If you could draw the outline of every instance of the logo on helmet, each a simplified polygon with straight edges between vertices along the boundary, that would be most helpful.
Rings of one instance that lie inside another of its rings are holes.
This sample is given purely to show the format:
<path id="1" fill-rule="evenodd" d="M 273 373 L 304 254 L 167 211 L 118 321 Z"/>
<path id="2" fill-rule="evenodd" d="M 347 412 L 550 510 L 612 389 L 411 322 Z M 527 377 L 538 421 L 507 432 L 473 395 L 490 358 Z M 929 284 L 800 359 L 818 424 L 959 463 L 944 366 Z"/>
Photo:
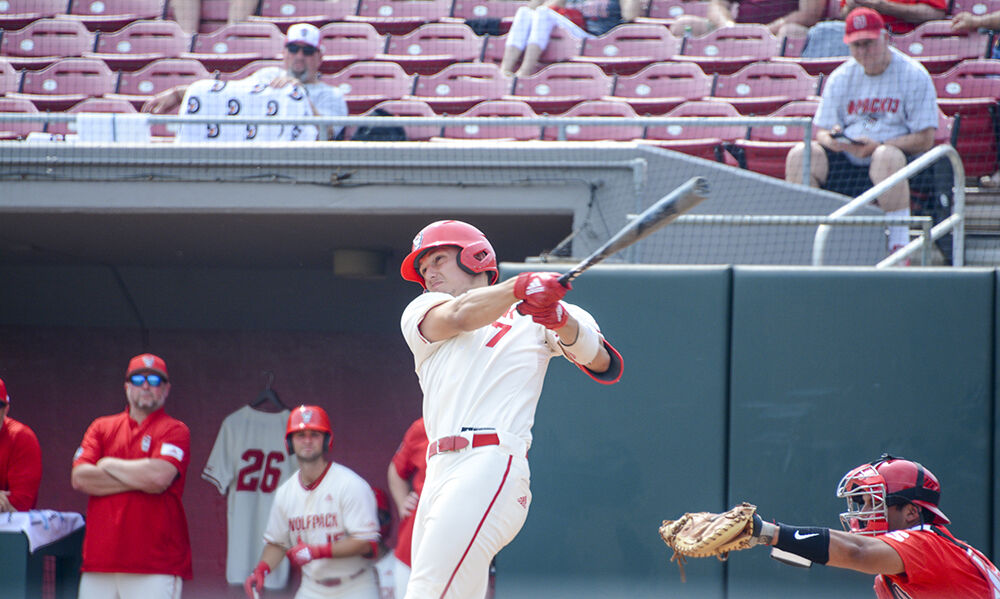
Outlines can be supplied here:
<path id="1" fill-rule="evenodd" d="M 302 413 L 302 419 L 303 423 L 308 424 L 310 423 L 313 417 L 313 414 L 311 410 L 303 410 Z"/>

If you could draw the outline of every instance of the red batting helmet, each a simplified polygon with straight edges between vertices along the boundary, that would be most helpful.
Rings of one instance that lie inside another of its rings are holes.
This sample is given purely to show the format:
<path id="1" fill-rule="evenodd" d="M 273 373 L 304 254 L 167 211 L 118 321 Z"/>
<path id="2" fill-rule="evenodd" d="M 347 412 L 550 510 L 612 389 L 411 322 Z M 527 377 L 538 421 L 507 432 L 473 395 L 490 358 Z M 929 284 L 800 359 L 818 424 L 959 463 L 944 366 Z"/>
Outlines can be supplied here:
<path id="1" fill-rule="evenodd" d="M 838 486 L 837 496 L 847 499 L 848 511 L 841 514 L 840 518 L 846 530 L 860 534 L 877 535 L 888 531 L 887 506 L 912 503 L 934 515 L 931 524 L 949 524 L 950 520 L 945 516 L 938 506 L 940 495 L 940 483 L 934 474 L 916 462 L 883 454 L 877 461 L 856 467 L 844 476 Z"/>
<path id="2" fill-rule="evenodd" d="M 483 233 L 470 224 L 455 220 L 445 220 L 432 223 L 421 230 L 413 240 L 412 250 L 403 261 L 400 271 L 404 279 L 419 283 L 426 288 L 423 277 L 419 273 L 419 260 L 429 251 L 436 248 L 451 246 L 460 248 L 458 259 L 459 266 L 465 271 L 471 274 L 487 272 L 490 286 L 498 280 L 498 269 L 495 251 Z"/>
<path id="3" fill-rule="evenodd" d="M 322 432 L 325 436 L 324 443 L 327 448 L 332 448 L 333 435 L 328 415 L 321 407 L 301 405 L 292 411 L 289 417 L 286 429 L 286 444 L 289 455 L 293 453 L 291 437 L 296 431 L 311 430 Z"/>

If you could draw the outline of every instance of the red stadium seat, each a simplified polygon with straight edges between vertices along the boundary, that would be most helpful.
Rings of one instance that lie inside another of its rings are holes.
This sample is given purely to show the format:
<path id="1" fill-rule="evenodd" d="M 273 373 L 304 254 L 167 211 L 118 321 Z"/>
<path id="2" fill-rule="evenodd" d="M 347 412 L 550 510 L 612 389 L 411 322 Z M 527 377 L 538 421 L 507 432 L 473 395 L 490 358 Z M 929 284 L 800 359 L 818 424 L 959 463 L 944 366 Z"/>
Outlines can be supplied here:
<path id="1" fill-rule="evenodd" d="M 320 69 L 324 73 L 334 73 L 355 62 L 374 59 L 376 55 L 384 51 L 388 39 L 379 33 L 370 23 L 353 23 L 339 22 L 325 25 L 320 30 L 320 41 L 324 54 Z"/>
<path id="2" fill-rule="evenodd" d="M 600 99 L 605 96 L 610 95 L 613 81 L 597 65 L 587 64 L 562 63 L 549 66 L 532 76 L 515 79 L 512 93 L 502 99 L 523 101 L 529 104 L 536 113 L 558 114 L 566 111 L 583 101 Z"/>
<path id="3" fill-rule="evenodd" d="M 684 62 L 661 62 L 649 66 L 635 75 L 627 77 L 621 76 L 617 78 L 613 96 L 604 99 L 628 102 L 639 115 L 661 115 L 689 100 L 697 100 L 711 95 L 715 76 L 705 74 L 696 64 Z"/>
<path id="4" fill-rule="evenodd" d="M 967 177 L 978 177 L 991 174 L 997 170 L 998 144 L 996 136 L 997 108 L 1000 97 L 1000 61 L 989 59 L 965 60 L 945 73 L 932 76 L 938 96 L 938 106 L 948 116 L 959 116 L 960 134 L 956 142 L 956 149 L 962 158 Z"/>
<path id="5" fill-rule="evenodd" d="M 145 20 L 134 22 L 116 32 L 102 34 L 98 36 L 95 51 L 84 53 L 84 57 L 101 59 L 114 70 L 135 71 L 156 60 L 178 57 L 189 49 L 192 37 L 184 33 L 175 21 L 161 20 Z"/>
<path id="6" fill-rule="evenodd" d="M 414 77 L 406 73 L 398 64 L 386 62 L 363 61 L 351 65 L 339 72 L 331 75 L 321 75 L 321 80 L 330 85 L 339 88 L 344 95 L 350 114 L 363 114 L 382 101 L 400 99 L 412 93 Z"/>
<path id="7" fill-rule="evenodd" d="M 408 33 L 423 24 L 435 22 L 450 15 L 452 0 L 361 0 L 356 15 L 349 15 L 344 17 L 344 21 L 366 22 L 371 24 L 382 34 L 400 35 Z"/>
<path id="8" fill-rule="evenodd" d="M 134 106 L 126 100 L 120 99 L 98 98 L 89 98 L 78 103 L 67 110 L 66 113 L 106 113 L 133 114 L 138 112 Z M 65 134 L 74 133 L 78 130 L 73 122 L 50 122 L 46 132 L 56 134 Z"/>
<path id="9" fill-rule="evenodd" d="M 42 132 L 45 128 L 45 122 L 40 120 L 36 122 L 0 122 L 0 140 L 10 140 L 23 139 L 33 132 Z M 20 98 L 0 97 L 0 112 L 5 113 L 39 113 L 39 111 L 30 100 Z"/>
<path id="10" fill-rule="evenodd" d="M 238 23 L 225 26 L 209 34 L 200 34 L 196 36 L 191 52 L 182 54 L 181 58 L 191 58 L 201 61 L 208 70 L 216 70 L 232 72 L 255 60 L 280 58 L 283 53 L 284 36 L 275 24 L 269 23 Z"/>
<path id="11" fill-rule="evenodd" d="M 796 64 L 788 64 L 761 62 L 751 64 L 730 75 L 718 75 L 711 99 L 717 98 L 733 105 L 742 114 L 769 114 L 792 100 L 804 100 L 818 95 L 818 80 Z"/>
<path id="12" fill-rule="evenodd" d="M 514 15 L 519 8 L 530 4 L 529 0 L 455 0 L 452 8 L 451 17 L 442 20 L 465 22 L 471 20 L 500 19 L 500 34 L 506 33 L 509 29 Z"/>
<path id="13" fill-rule="evenodd" d="M 92 50 L 94 45 L 94 34 L 88 31 L 84 25 L 76 21 L 52 18 L 47 18 L 34 21 L 20 30 L 12 31 L 4 31 L 0 41 L 0 53 L 16 68 L 40 69 L 66 57 L 79 57 L 84 53 Z"/>
<path id="14" fill-rule="evenodd" d="M 469 26 L 461 23 L 431 23 L 421 26 L 406 35 L 391 35 L 385 53 L 376 56 L 376 60 L 389 61 L 398 63 L 410 74 L 429 74 L 437 72 L 451 64 L 477 60 L 481 57 L 484 41 Z"/>
<path id="15" fill-rule="evenodd" d="M 566 61 L 581 54 L 583 44 L 583 40 L 574 38 L 560 28 L 556 27 L 552 30 L 549 43 L 539 58 L 538 71 L 549 65 Z M 486 36 L 482 61 L 501 64 L 504 53 L 507 34 L 499 36 Z"/>
<path id="16" fill-rule="evenodd" d="M 680 51 L 680 41 L 672 35 L 665 26 L 648 24 L 622 24 L 601 36 L 590 39 L 585 39 L 581 55 L 570 58 L 571 61 L 592 63 L 601 67 L 607 74 L 630 75 L 655 62 L 667 60 Z"/>
<path id="17" fill-rule="evenodd" d="M 21 80 L 21 73 L 16 70 L 8 61 L 0 58 L 0 96 L 9 92 L 15 92 L 19 91 Z"/>
<path id="18" fill-rule="evenodd" d="M 81 21 L 90 31 L 116 31 L 135 21 L 147 19 L 158 19 L 162 17 L 164 10 L 164 0 L 72 0 L 69 13 L 62 17 Z"/>
<path id="19" fill-rule="evenodd" d="M 678 18 L 685 15 L 699 16 L 703 17 L 707 16 L 708 0 L 650 0 L 647 15 L 636 19 L 637 23 L 647 22 L 661 24 L 670 24 Z"/>
<path id="20" fill-rule="evenodd" d="M 1000 11 L 1000 0 L 952 0 L 952 6 L 949 15 L 955 15 L 961 12 L 967 12 L 977 16 L 980 16 L 994 12 Z"/>
<path id="21" fill-rule="evenodd" d="M 921 62 L 930 73 L 935 74 L 942 73 L 966 59 L 982 58 L 989 56 L 989 36 L 983 33 L 975 32 L 958 33 L 951 31 L 951 22 L 946 20 L 924 22 L 908 33 L 890 38 L 893 46 Z"/>
<path id="22" fill-rule="evenodd" d="M 18 97 L 30 100 L 42 111 L 61 111 L 89 97 L 99 97 L 115 91 L 117 76 L 100 60 L 80 58 L 66 58 L 38 71 L 27 71 L 23 74 L 22 93 L 8 93 L 7 97 Z"/>
<path id="23" fill-rule="evenodd" d="M 743 157 L 744 166 L 749 170 L 781 179 L 785 179 L 785 162 L 787 154 L 792 147 L 803 140 L 804 131 L 801 127 L 781 125 L 772 125 L 768 126 L 750 126 L 748 139 L 737 139 L 733 141 L 734 146 Z M 768 116 L 776 117 L 813 117 L 818 106 L 818 100 L 802 100 L 789 102 Z"/>
<path id="24" fill-rule="evenodd" d="M 379 103 L 368 112 L 369 114 L 381 109 L 395 116 L 425 117 L 432 117 L 437 116 L 434 112 L 426 103 L 414 100 L 407 100 L 389 100 Z M 408 141 L 426 141 L 440 135 L 441 127 L 436 125 L 418 126 L 409 125 L 404 127 Z M 352 133 L 348 131 L 344 138 L 349 139 Z"/>
<path id="25" fill-rule="evenodd" d="M 691 125 L 651 126 L 647 128 L 644 143 L 681 152 L 702 158 L 735 165 L 736 161 L 725 150 L 725 145 L 746 137 L 746 127 L 741 125 L 710 125 Z M 724 102 L 700 101 L 695 100 L 685 103 L 670 111 L 666 116 L 675 117 L 740 117 L 739 112 L 732 106 Z"/>
<path id="26" fill-rule="evenodd" d="M 681 53 L 672 59 L 695 62 L 707 73 L 731 74 L 754 62 L 771 59 L 779 54 L 780 46 L 778 39 L 763 25 L 747 24 L 739 24 L 714 30 L 704 35 L 685 39 Z"/>
<path id="27" fill-rule="evenodd" d="M 0 28 L 6 32 L 22 28 L 34 21 L 44 18 L 48 18 L 65 13 L 68 5 L 68 0 L 6 0 L 0 3 Z"/>
<path id="28" fill-rule="evenodd" d="M 418 76 L 413 94 L 410 99 L 422 101 L 431 107 L 436 113 L 457 114 L 463 113 L 482 101 L 499 99 L 511 90 L 512 80 L 504 76 L 497 65 L 490 63 L 461 63 L 452 65 L 433 75 L 422 75 Z"/>
<path id="29" fill-rule="evenodd" d="M 603 140 L 626 141 L 643 138 L 643 127 L 638 125 L 611 124 L 613 125 L 570 125 L 565 128 L 565 141 L 590 141 Z M 566 117 L 615 117 L 638 118 L 634 110 L 627 104 L 620 102 L 596 100 L 579 103 L 561 116 Z M 550 140 L 559 140 L 559 134 L 558 127 L 546 126 L 543 132 L 543 139 Z"/>
<path id="30" fill-rule="evenodd" d="M 106 94 L 105 98 L 121 99 L 131 102 L 137 109 L 141 109 L 144 103 L 157 94 L 178 85 L 186 85 L 198 80 L 209 79 L 211 75 L 200 62 L 189 59 L 162 59 L 151 63 L 142 69 L 133 73 L 123 72 L 120 76 L 117 92 L 112 94 Z"/>
<path id="31" fill-rule="evenodd" d="M 262 0 L 259 15 L 251 15 L 246 19 L 251 22 L 269 22 L 278 26 L 281 31 L 286 32 L 289 26 L 298 23 L 309 23 L 319 27 L 335 21 L 341 21 L 347 16 L 356 13 L 358 0 Z"/>
<path id="32" fill-rule="evenodd" d="M 540 139 L 541 127 L 534 125 L 451 125 L 443 127 L 442 136 L 449 139 L 506 139 L 523 141 Z M 460 116 L 465 117 L 538 117 L 528 104 L 518 101 L 494 100 L 482 102 Z"/>

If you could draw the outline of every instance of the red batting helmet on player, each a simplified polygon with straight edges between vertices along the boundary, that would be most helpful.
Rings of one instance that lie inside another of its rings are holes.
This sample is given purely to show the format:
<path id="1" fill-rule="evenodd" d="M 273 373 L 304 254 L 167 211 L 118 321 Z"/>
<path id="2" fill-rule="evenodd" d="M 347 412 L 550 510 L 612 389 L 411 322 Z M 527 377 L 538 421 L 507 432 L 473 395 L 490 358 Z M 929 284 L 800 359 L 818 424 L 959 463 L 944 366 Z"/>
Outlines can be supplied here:
<path id="1" fill-rule="evenodd" d="M 288 453 L 292 455 L 293 451 L 291 438 L 294 433 L 298 431 L 310 430 L 322 432 L 325 436 L 324 443 L 328 449 L 332 447 L 333 436 L 328 415 L 321 407 L 301 405 L 292 411 L 289 417 L 286 429 L 286 445 Z"/>
<path id="2" fill-rule="evenodd" d="M 455 220 L 445 220 L 432 223 L 421 230 L 413 240 L 412 250 L 403 261 L 400 271 L 404 279 L 419 283 L 426 288 L 423 277 L 419 274 L 419 260 L 429 251 L 436 248 L 451 246 L 460 248 L 458 263 L 463 270 L 471 274 L 487 272 L 490 286 L 495 283 L 499 275 L 495 251 L 483 233 L 470 224 Z"/>
<path id="3" fill-rule="evenodd" d="M 844 476 L 838 486 L 837 496 L 847 499 L 848 511 L 841 514 L 839 518 L 847 531 L 861 534 L 876 535 L 888 532 L 887 507 L 912 503 L 932 514 L 931 524 L 949 524 L 949 520 L 938 507 L 941 486 L 936 476 L 919 463 L 883 454 L 877 461 L 856 467 Z"/>

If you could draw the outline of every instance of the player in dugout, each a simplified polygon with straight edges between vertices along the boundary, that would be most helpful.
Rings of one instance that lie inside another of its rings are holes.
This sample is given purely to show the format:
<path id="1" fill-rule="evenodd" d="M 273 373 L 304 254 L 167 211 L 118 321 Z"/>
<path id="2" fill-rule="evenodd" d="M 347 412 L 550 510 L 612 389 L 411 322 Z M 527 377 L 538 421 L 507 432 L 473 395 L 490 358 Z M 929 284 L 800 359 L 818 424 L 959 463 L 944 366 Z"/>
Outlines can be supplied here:
<path id="1" fill-rule="evenodd" d="M 916 462 L 884 454 L 878 460 L 854 468 L 843 477 L 838 486 L 837 495 L 847 500 L 848 510 L 839 516 L 847 533 L 819 527 L 807 527 L 765 522 L 755 515 L 754 536 L 762 545 L 771 545 L 816 563 L 876 575 L 874 589 L 878 599 L 994 599 L 1000 596 L 1000 571 L 980 552 L 968 544 L 955 538 L 945 526 L 951 522 L 938 506 L 941 490 L 940 484 L 934 473 Z"/>
<path id="2" fill-rule="evenodd" d="M 4 382 L 0 378 L 0 512 L 28 511 L 35 508 L 42 474 L 42 464 L 40 444 L 34 432 L 26 425 L 8 416 L 11 401 Z"/>
<path id="3" fill-rule="evenodd" d="M 423 414 L 428 444 L 426 477 L 417 508 L 412 539 L 412 570 L 404 598 L 482 598 L 487 593 L 491 559 L 515 537 L 525 522 L 531 499 L 527 453 L 532 441 L 531 429 L 549 359 L 561 354 L 598 382 L 615 384 L 622 375 L 622 358 L 604 338 L 591 314 L 561 300 L 569 289 L 559 282 L 559 273 L 527 272 L 500 283 L 496 253 L 484 233 L 466 222 L 448 220 L 431 223 L 418 233 L 401 267 L 402 278 L 418 283 L 425 291 L 406 306 L 401 319 L 402 333 L 414 356 L 414 364 L 424 396 Z"/>

